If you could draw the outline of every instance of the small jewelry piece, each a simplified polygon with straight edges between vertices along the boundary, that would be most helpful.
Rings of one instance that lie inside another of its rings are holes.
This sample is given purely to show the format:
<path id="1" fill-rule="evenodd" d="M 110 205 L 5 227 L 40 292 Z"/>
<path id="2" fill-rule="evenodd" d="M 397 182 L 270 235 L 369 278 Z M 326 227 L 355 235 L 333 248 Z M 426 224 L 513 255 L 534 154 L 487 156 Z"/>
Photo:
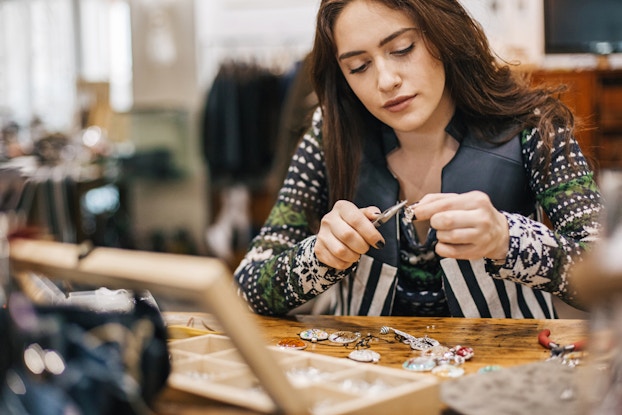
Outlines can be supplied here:
<path id="1" fill-rule="evenodd" d="M 426 357 L 414 357 L 416 358 L 411 358 L 407 360 L 402 364 L 403 368 L 412 371 L 421 372 L 430 371 L 436 366 L 436 362 L 434 358 Z"/>
<path id="2" fill-rule="evenodd" d="M 383 326 L 380 330 L 380 334 L 387 334 L 392 330 L 395 334 L 396 338 L 399 338 L 402 342 L 410 344 L 412 350 L 417 350 L 421 351 L 426 350 L 439 345 L 440 343 L 436 340 L 429 337 L 427 335 L 421 338 L 416 337 L 402 331 L 387 326 Z"/>
<path id="3" fill-rule="evenodd" d="M 412 341 L 411 339 L 410 343 L 411 349 L 420 351 L 424 351 L 431 348 L 439 345 L 440 343 L 436 340 L 431 338 L 426 335 L 422 338 L 416 338 L 416 340 Z"/>
<path id="4" fill-rule="evenodd" d="M 329 341 L 335 343 L 346 344 L 354 342 L 358 340 L 361 336 L 360 332 L 344 331 L 336 331 L 338 332 L 331 333 L 328 338 Z"/>
<path id="5" fill-rule="evenodd" d="M 282 348 L 295 349 L 301 350 L 304 349 L 308 346 L 305 342 L 298 338 L 292 337 L 288 337 L 280 340 L 276 345 Z"/>
<path id="6" fill-rule="evenodd" d="M 454 378 L 462 376 L 465 372 L 463 368 L 461 367 L 449 364 L 442 364 L 437 366 L 432 369 L 432 373 L 440 377 L 449 378 Z"/>
<path id="7" fill-rule="evenodd" d="M 303 331 L 299 334 L 302 339 L 311 341 L 313 343 L 324 340 L 328 339 L 329 336 L 327 332 L 323 330 L 314 328 L 312 329 L 308 329 Z"/>
<path id="8" fill-rule="evenodd" d="M 367 349 L 358 349 L 351 352 L 348 356 L 350 359 L 361 362 L 370 362 L 377 363 L 380 359 L 380 354 L 374 351 Z"/>
<path id="9" fill-rule="evenodd" d="M 450 349 L 450 353 L 451 352 L 457 356 L 464 358 L 464 360 L 469 360 L 474 356 L 474 352 L 472 348 L 458 345 Z"/>
<path id="10" fill-rule="evenodd" d="M 379 338 L 375 336 L 370 333 L 369 332 L 366 336 L 362 336 L 359 340 L 354 343 L 353 347 L 356 349 L 366 348 L 370 348 L 371 346 L 371 342 L 375 340 L 377 341 L 382 340 L 386 341 L 386 340 Z M 352 345 L 352 343 L 348 343 L 350 344 L 345 344 L 346 348 Z"/>
<path id="11" fill-rule="evenodd" d="M 421 356 L 433 358 L 441 358 L 445 356 L 450 350 L 447 346 L 438 345 L 421 352 Z"/>
<path id="12" fill-rule="evenodd" d="M 418 202 L 416 202 L 412 204 L 405 207 L 404 208 L 404 216 L 407 222 L 412 222 L 412 221 L 417 219 L 415 214 L 414 209 Z"/>
<path id="13" fill-rule="evenodd" d="M 478 370 L 478 373 L 482 374 L 483 373 L 487 373 L 497 371 L 502 369 L 502 367 L 498 365 L 489 365 L 484 367 L 483 367 Z"/>

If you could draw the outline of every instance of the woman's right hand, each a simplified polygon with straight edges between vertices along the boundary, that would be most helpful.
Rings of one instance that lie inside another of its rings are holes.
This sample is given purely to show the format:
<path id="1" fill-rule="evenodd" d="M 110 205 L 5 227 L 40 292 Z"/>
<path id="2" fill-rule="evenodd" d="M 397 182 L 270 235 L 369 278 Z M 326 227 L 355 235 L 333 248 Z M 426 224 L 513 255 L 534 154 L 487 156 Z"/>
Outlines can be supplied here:
<path id="1" fill-rule="evenodd" d="M 359 260 L 361 255 L 368 251 L 370 247 L 382 248 L 385 242 L 381 234 L 371 222 L 382 212 L 375 206 L 360 208 L 348 201 L 340 200 L 335 203 L 332 210 L 322 218 L 315 246 L 315 253 L 319 261 L 328 266 L 341 270 L 346 269 Z"/>

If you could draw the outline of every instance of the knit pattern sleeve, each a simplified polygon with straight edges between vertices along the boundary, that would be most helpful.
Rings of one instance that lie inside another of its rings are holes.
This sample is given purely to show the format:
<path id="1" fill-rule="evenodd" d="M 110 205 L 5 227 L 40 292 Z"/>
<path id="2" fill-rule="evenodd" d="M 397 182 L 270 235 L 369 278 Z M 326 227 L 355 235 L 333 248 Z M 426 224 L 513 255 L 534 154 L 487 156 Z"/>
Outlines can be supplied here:
<path id="1" fill-rule="evenodd" d="M 510 246 L 505 265 L 499 268 L 487 265 L 487 269 L 494 277 L 506 279 L 548 292 L 577 307 L 583 307 L 577 301 L 570 273 L 575 263 L 579 261 L 600 233 L 600 218 L 602 207 L 601 196 L 592 173 L 575 139 L 571 140 L 569 149 L 561 139 L 555 141 L 551 148 L 552 156 L 548 171 L 544 172 L 538 169 L 542 159 L 544 150 L 536 130 L 523 132 L 521 138 L 524 166 L 529 176 L 530 186 L 536 197 L 537 201 L 550 220 L 552 227 L 532 219 L 520 215 L 503 212 L 507 218 L 510 232 Z"/>
<path id="2" fill-rule="evenodd" d="M 239 286 L 239 291 L 254 312 L 265 315 L 282 315 L 322 293 L 348 273 L 348 270 L 340 271 L 320 263 L 314 253 L 316 237 L 311 225 L 319 222 L 322 216 L 328 212 L 328 196 L 323 151 L 321 145 L 321 113 L 319 109 L 314 114 L 311 127 L 301 141 L 293 157 L 285 179 L 274 206 L 258 235 L 252 240 L 247 253 L 235 271 L 234 276 Z"/>

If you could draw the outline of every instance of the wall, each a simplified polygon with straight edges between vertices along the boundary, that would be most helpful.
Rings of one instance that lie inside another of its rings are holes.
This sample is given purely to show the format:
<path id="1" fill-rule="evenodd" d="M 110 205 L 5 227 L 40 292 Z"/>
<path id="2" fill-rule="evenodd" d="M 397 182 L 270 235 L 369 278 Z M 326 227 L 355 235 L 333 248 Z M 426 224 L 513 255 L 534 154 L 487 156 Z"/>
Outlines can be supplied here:
<path id="1" fill-rule="evenodd" d="M 167 186 L 148 183 L 136 191 L 140 198 L 135 203 L 137 222 L 140 232 L 167 223 L 159 214 L 143 214 L 154 207 L 175 212 L 183 211 L 190 205 L 200 206 L 199 210 L 186 215 L 185 219 L 200 237 L 202 226 L 211 219 L 205 194 L 209 194 L 209 183 L 196 152 L 200 145 L 196 123 L 203 101 L 220 64 L 227 59 L 253 60 L 278 69 L 287 69 L 311 49 L 318 0 L 183 0 L 171 11 L 177 16 L 184 16 L 185 24 L 175 26 L 181 37 L 176 39 L 183 55 L 181 76 L 168 74 L 168 78 L 156 77 L 152 65 L 145 64 L 144 56 L 136 62 L 134 77 L 138 85 L 135 90 L 138 102 L 149 103 L 160 99 L 166 86 L 169 96 L 187 100 L 190 124 L 183 136 L 173 135 L 172 147 L 186 157 L 180 164 L 190 168 L 192 183 L 185 182 L 178 185 L 187 189 L 186 193 L 173 192 Z M 544 30 L 542 0 L 461 0 L 470 13 L 481 23 L 490 40 L 491 45 L 500 57 L 508 61 L 547 67 L 570 67 L 595 66 L 594 57 L 587 55 L 567 55 L 545 56 L 543 36 Z M 158 144 L 163 138 L 163 134 L 175 126 L 158 129 L 137 120 L 133 125 L 132 133 L 139 144 L 147 147 Z M 144 15 L 133 18 L 137 25 L 134 47 L 145 49 Z M 148 0 L 130 0 L 138 9 Z M 173 0 L 159 0 L 155 2 L 171 7 Z M 194 43 L 195 55 L 191 54 L 185 47 Z M 610 59 L 618 66 L 621 57 L 614 56 Z M 194 36 L 188 33 L 188 27 L 194 27 Z M 170 85 L 178 85 L 177 90 L 171 90 Z"/>

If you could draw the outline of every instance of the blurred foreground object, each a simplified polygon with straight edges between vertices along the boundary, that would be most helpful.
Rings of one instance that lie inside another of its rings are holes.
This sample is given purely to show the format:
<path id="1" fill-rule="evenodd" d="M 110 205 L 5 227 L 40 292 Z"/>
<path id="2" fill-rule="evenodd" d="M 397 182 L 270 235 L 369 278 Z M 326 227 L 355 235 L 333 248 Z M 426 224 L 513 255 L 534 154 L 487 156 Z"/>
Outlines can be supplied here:
<path id="1" fill-rule="evenodd" d="M 603 231 L 602 238 L 582 264 L 575 270 L 577 289 L 583 296 L 590 310 L 590 334 L 588 347 L 589 355 L 583 387 L 582 403 L 585 414 L 604 415 L 622 413 L 622 356 L 620 352 L 622 348 L 622 170 L 606 170 L 601 173 L 599 182 L 605 205 L 605 214 L 603 218 Z"/>

